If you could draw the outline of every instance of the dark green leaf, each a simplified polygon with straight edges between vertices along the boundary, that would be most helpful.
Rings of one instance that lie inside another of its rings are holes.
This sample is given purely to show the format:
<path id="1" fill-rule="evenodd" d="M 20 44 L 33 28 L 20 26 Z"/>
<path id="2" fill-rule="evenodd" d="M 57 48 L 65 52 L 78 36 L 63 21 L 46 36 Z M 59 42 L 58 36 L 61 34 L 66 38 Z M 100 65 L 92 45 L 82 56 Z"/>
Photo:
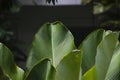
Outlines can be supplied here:
<path id="1" fill-rule="evenodd" d="M 50 61 L 51 60 L 46 59 L 44 60 L 43 60 L 38 63 L 33 67 L 28 75 L 25 80 L 55 80 L 55 72 L 56 72 L 54 67 L 52 65 Z"/>

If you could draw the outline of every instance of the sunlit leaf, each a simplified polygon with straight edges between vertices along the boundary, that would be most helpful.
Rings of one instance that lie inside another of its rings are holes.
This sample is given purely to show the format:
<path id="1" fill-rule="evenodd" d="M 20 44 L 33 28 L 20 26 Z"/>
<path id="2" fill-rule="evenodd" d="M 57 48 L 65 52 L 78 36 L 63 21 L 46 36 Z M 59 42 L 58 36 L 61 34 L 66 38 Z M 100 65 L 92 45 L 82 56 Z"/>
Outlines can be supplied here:
<path id="1" fill-rule="evenodd" d="M 114 52 L 114 54 L 111 61 L 107 74 L 105 80 L 119 80 L 120 78 L 120 43 Z"/>
<path id="2" fill-rule="evenodd" d="M 97 49 L 96 62 L 96 66 L 97 80 L 105 80 L 105 77 L 107 73 L 109 67 L 113 54 L 115 48 L 118 40 L 118 32 L 114 32 L 108 31 L 110 32 L 104 33 L 104 36 L 101 42 L 98 46 Z"/>
<path id="3" fill-rule="evenodd" d="M 40 60 L 45 58 L 49 58 L 52 62 L 52 64 L 56 69 L 56 67 L 64 57 L 65 56 L 70 53 L 73 49 L 74 47 L 75 49 L 74 43 L 74 39 L 70 31 L 66 28 L 65 27 L 61 22 L 56 22 L 54 23 L 50 23 L 52 24 L 48 23 L 44 24 L 41 28 L 36 34 L 32 44 L 33 44 L 32 48 L 30 52 L 30 54 L 28 58 L 27 64 L 27 68 L 29 69 L 34 66 L 34 64 Z"/>
<path id="4" fill-rule="evenodd" d="M 97 80 L 96 75 L 96 69 L 94 65 L 90 70 L 89 70 L 83 75 L 82 80 Z"/>

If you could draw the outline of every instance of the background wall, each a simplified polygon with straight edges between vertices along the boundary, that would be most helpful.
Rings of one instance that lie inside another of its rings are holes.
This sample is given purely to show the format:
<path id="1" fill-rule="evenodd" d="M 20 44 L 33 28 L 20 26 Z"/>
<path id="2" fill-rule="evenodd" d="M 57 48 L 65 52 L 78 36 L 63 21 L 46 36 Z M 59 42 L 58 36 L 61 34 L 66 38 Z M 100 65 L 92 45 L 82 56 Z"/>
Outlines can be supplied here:
<path id="1" fill-rule="evenodd" d="M 92 9 L 91 5 L 86 6 L 82 6 L 78 5 L 79 6 L 26 6 L 22 7 L 20 12 L 16 14 L 13 14 L 12 21 L 14 24 L 13 26 L 17 27 L 17 31 L 16 29 L 18 36 L 18 38 L 23 41 L 27 41 L 27 43 L 31 43 L 33 36 L 37 31 L 43 23 L 48 22 L 60 21 L 64 23 L 71 31 L 75 37 L 75 40 L 77 44 L 81 42 L 84 38 L 84 36 L 85 36 L 94 29 L 98 28 L 96 27 L 95 26 L 95 22 Z"/>

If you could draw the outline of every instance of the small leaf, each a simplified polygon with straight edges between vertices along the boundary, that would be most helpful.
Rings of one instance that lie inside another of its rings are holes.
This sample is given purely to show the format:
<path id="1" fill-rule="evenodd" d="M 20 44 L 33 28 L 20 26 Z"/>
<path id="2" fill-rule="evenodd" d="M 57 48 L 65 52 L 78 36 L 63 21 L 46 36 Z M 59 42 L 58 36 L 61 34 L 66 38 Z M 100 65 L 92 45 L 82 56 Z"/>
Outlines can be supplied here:
<path id="1" fill-rule="evenodd" d="M 95 3 L 93 9 L 94 14 L 99 14 L 104 12 L 104 5 L 100 3 Z"/>
<path id="2" fill-rule="evenodd" d="M 93 8 L 94 10 L 94 14 L 100 14 L 105 12 L 111 9 L 112 6 L 113 8 L 113 4 L 105 5 L 104 5 L 101 3 L 95 3 Z"/>
<path id="3" fill-rule="evenodd" d="M 81 0 L 81 4 L 84 5 L 88 4 L 93 0 Z"/>
<path id="4" fill-rule="evenodd" d="M 43 60 L 36 64 L 31 70 L 25 80 L 55 80 L 55 71 L 56 73 L 55 69 L 51 64 L 50 60 L 46 59 L 44 60 Z"/>
<path id="5" fill-rule="evenodd" d="M 4 74 L 5 75 L 11 80 L 23 80 L 24 75 L 24 71 L 17 66 L 16 65 L 14 61 L 13 56 L 11 52 L 6 46 L 1 43 L 0 44 L 0 66 Z"/>

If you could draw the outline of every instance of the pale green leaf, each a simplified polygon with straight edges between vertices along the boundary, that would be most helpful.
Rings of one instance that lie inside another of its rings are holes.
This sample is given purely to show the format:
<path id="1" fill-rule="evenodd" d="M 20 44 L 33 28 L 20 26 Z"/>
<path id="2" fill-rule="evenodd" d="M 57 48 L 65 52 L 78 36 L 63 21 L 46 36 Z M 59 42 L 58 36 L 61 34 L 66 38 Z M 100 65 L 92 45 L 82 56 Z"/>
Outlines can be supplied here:
<path id="1" fill-rule="evenodd" d="M 58 66 L 56 70 L 56 80 L 81 80 L 80 77 L 81 73 L 80 75 L 81 69 L 80 71 L 81 65 L 81 54 L 79 50 L 74 50 L 74 51 L 70 53 L 66 56 L 65 56 Z"/>
<path id="2" fill-rule="evenodd" d="M 120 78 L 120 43 L 114 52 L 114 54 L 111 61 L 107 74 L 105 80 L 119 80 Z"/>
<path id="3" fill-rule="evenodd" d="M 13 56 L 11 52 L 6 46 L 1 43 L 0 44 L 0 66 L 4 74 L 5 75 L 11 80 L 23 80 L 24 75 L 24 71 L 20 68 L 17 66 L 16 65 L 14 61 Z"/>
<path id="4" fill-rule="evenodd" d="M 95 62 L 95 58 L 98 44 L 99 44 L 102 39 L 103 34 L 104 30 L 100 29 L 98 30 L 97 30 L 88 35 L 84 41 L 83 41 L 79 47 L 80 51 L 81 49 L 82 55 L 82 70 L 83 74 L 93 66 L 94 66 Z"/>
<path id="5" fill-rule="evenodd" d="M 111 59 L 113 55 L 114 50 L 116 46 L 118 39 L 118 32 L 109 32 L 111 31 L 104 33 L 105 36 L 103 38 L 101 42 L 98 46 L 97 49 L 96 62 L 96 66 L 97 80 L 104 80 L 108 70 L 110 62 L 111 62 Z"/>
<path id="6" fill-rule="evenodd" d="M 74 39 L 70 31 L 66 28 L 65 27 L 61 22 L 57 22 L 53 23 L 48 23 L 44 24 L 41 28 L 36 34 L 34 40 L 32 44 L 33 44 L 32 48 L 30 52 L 30 54 L 28 58 L 27 64 L 27 68 L 29 69 L 34 66 L 35 63 L 40 60 L 45 58 L 49 58 L 52 62 L 52 65 L 56 68 L 57 66 L 63 58 L 65 56 L 72 51 L 75 46 L 74 45 Z"/>

